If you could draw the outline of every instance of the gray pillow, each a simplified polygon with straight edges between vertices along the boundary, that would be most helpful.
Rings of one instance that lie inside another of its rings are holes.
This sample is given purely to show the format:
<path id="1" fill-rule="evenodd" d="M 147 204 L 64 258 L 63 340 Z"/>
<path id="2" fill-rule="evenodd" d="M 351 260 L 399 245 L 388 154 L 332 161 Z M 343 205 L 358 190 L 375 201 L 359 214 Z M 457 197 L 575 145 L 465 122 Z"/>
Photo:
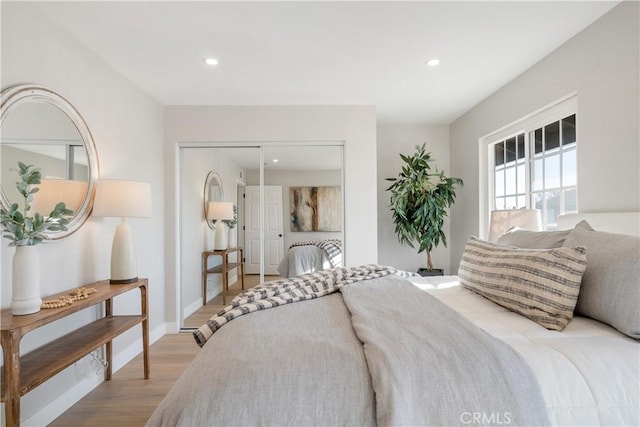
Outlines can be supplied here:
<path id="1" fill-rule="evenodd" d="M 640 238 L 627 235 L 594 231 L 587 223 L 581 222 L 570 232 L 565 241 L 565 246 L 585 246 L 587 253 L 587 266 L 584 274 L 576 308 L 576 314 L 584 315 L 608 324 L 632 338 L 640 339 Z"/>
<path id="2" fill-rule="evenodd" d="M 562 247 L 564 242 L 570 231 L 571 230 L 557 231 L 544 231 L 540 232 L 524 230 L 517 227 L 512 227 L 496 241 L 497 244 L 507 246 L 512 246 L 520 248 L 539 249 L 548 249 Z"/>

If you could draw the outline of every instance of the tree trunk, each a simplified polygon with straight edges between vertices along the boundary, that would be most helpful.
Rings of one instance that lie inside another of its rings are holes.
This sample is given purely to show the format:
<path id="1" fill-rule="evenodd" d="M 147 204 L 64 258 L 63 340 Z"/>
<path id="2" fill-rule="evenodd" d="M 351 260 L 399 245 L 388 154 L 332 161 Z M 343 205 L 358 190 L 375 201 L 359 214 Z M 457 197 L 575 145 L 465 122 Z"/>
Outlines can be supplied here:
<path id="1" fill-rule="evenodd" d="M 430 251 L 427 248 L 426 252 L 427 258 L 427 270 L 429 271 L 433 270 L 433 265 L 432 263 Z"/>

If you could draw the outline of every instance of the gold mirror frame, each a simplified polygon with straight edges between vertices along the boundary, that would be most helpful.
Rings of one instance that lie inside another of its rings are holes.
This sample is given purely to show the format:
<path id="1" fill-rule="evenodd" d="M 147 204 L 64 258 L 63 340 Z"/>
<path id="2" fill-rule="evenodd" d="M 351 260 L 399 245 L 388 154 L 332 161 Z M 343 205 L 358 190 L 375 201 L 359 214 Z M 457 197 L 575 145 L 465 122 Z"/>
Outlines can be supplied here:
<path id="1" fill-rule="evenodd" d="M 97 153 L 92 135 L 84 119 L 71 103 L 55 91 L 39 85 L 26 84 L 10 87 L 2 91 L 0 102 L 0 128 L 13 109 L 25 102 L 44 102 L 62 111 L 76 128 L 83 142 L 84 147 L 87 153 L 88 167 L 88 173 L 87 192 L 81 205 L 71 219 L 65 231 L 48 231 L 44 233 L 49 240 L 59 240 L 72 234 L 82 226 L 92 211 L 96 182 L 99 176 L 99 167 Z M 6 195 L 0 183 L 0 202 L 5 209 L 9 209 L 11 204 Z"/>
<path id="2" fill-rule="evenodd" d="M 207 175 L 205 181 L 203 193 L 203 205 L 204 217 L 206 222 L 210 229 L 215 229 L 214 221 L 207 219 L 208 210 L 208 206 L 209 202 L 218 201 L 216 202 L 224 201 L 224 193 L 223 189 L 222 180 L 220 176 L 215 171 L 210 171 Z M 216 200 L 211 199 L 211 187 L 215 184 L 219 189 L 219 198 Z"/>

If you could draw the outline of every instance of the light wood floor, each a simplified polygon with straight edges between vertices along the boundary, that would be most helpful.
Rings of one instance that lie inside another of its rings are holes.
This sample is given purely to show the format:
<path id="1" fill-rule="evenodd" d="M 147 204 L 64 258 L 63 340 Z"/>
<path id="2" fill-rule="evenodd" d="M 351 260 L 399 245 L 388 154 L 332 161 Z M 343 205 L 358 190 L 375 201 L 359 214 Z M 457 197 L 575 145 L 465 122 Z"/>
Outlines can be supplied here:
<path id="1" fill-rule="evenodd" d="M 191 333 L 167 334 L 150 346 L 150 379 L 143 379 L 143 366 L 142 355 L 139 355 L 112 376 L 111 381 L 105 381 L 49 425 L 53 427 L 82 427 L 86 426 L 99 427 L 115 426 L 130 427 L 143 426 L 171 387 L 200 350 Z M 223 308 L 221 294 L 212 299 L 208 304 L 192 316 L 193 327 L 199 327 L 214 314 Z M 246 275 L 245 280 L 245 290 L 255 286 L 259 281 L 259 275 Z M 227 297 L 227 303 L 242 290 L 239 282 L 230 287 Z M 280 276 L 266 276 L 265 281 L 278 279 Z"/>
<path id="2" fill-rule="evenodd" d="M 173 384 L 193 359 L 199 350 L 191 333 L 167 334 L 150 346 L 150 379 L 143 379 L 143 368 L 142 355 L 139 355 L 113 375 L 111 381 L 105 381 L 54 421 L 50 426 L 66 427 L 97 426 L 115 426 L 130 427 L 143 426 Z"/>

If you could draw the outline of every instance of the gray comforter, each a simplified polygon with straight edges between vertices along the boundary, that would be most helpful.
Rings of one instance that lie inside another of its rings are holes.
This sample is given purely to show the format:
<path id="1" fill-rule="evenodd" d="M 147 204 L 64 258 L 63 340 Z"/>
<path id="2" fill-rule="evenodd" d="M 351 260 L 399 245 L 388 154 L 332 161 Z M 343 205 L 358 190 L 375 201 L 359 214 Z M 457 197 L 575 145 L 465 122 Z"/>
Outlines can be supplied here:
<path id="1" fill-rule="evenodd" d="M 485 333 L 460 315 L 398 276 L 386 276 L 342 287 L 340 292 L 317 299 L 290 304 L 240 317 L 216 332 L 161 403 L 148 422 L 148 426 L 315 425 L 326 426 L 349 425 L 548 425 L 545 406 L 535 380 L 528 367 L 510 347 Z"/>

